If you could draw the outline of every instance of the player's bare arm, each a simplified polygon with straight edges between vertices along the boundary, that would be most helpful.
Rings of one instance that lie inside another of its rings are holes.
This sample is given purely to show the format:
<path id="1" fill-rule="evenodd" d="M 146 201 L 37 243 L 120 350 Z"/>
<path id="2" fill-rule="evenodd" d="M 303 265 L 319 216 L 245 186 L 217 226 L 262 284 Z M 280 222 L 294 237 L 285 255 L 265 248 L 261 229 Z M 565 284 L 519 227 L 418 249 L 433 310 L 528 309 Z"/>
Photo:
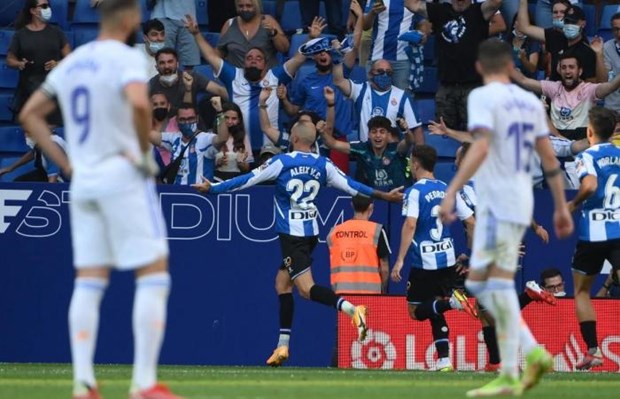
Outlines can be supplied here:
<path id="1" fill-rule="evenodd" d="M 596 191 L 598 187 L 598 182 L 596 176 L 591 175 L 587 175 L 581 180 L 581 184 L 577 194 L 568 204 L 568 208 L 570 213 L 574 213 L 583 202 L 593 195 Z"/>

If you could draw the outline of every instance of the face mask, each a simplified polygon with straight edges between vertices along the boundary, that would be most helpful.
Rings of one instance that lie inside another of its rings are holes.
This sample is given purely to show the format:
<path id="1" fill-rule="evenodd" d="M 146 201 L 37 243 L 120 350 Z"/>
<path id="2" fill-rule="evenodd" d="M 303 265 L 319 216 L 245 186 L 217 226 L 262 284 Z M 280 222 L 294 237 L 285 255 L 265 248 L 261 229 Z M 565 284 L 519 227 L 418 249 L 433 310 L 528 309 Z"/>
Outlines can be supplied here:
<path id="1" fill-rule="evenodd" d="M 332 65 L 331 64 L 325 65 L 321 65 L 323 64 L 316 63 L 316 67 L 318 71 L 324 73 L 329 71 L 332 69 Z"/>
<path id="2" fill-rule="evenodd" d="M 41 9 L 41 12 L 40 17 L 42 21 L 47 22 L 51 20 L 52 16 L 52 12 L 51 7 L 47 6 L 49 7 L 45 9 Z"/>
<path id="3" fill-rule="evenodd" d="M 513 30 L 513 36 L 517 38 L 517 39 L 524 40 L 527 38 L 527 35 L 524 34 L 516 30 Z"/>
<path id="4" fill-rule="evenodd" d="M 254 11 L 241 11 L 239 12 L 238 13 L 239 17 L 245 22 L 249 22 L 251 20 L 256 16 L 256 12 Z"/>
<path id="5" fill-rule="evenodd" d="M 150 52 L 154 54 L 158 52 L 160 50 L 164 48 L 165 44 L 164 42 L 149 42 L 149 44 L 148 44 Z"/>
<path id="6" fill-rule="evenodd" d="M 26 137 L 25 140 L 26 143 L 28 147 L 30 147 L 32 149 L 34 148 L 36 144 L 30 137 Z"/>
<path id="7" fill-rule="evenodd" d="M 564 25 L 562 29 L 565 36 L 568 40 L 572 40 L 578 37 L 580 33 L 581 29 L 579 25 L 566 24 L 568 25 Z"/>
<path id="8" fill-rule="evenodd" d="M 153 116 L 156 120 L 160 122 L 167 118 L 168 113 L 168 109 L 167 108 L 159 107 L 160 108 L 155 108 L 153 111 Z"/>
<path id="9" fill-rule="evenodd" d="M 562 291 L 554 293 L 553 292 L 554 297 L 565 297 L 567 295 L 566 292 Z"/>
<path id="10" fill-rule="evenodd" d="M 562 29 L 564 25 L 564 23 L 563 19 L 553 19 L 552 22 L 552 26 L 557 29 Z"/>
<path id="11" fill-rule="evenodd" d="M 169 87 L 175 84 L 178 80 L 178 75 L 176 72 L 170 75 L 160 75 L 159 79 L 161 83 L 165 86 Z"/>
<path id="12" fill-rule="evenodd" d="M 383 74 L 373 76 L 373 81 L 378 88 L 378 89 L 382 91 L 386 91 L 391 87 L 392 83 L 392 78 L 387 73 L 383 73 Z"/>
<path id="13" fill-rule="evenodd" d="M 260 80 L 262 74 L 262 70 L 255 67 L 247 67 L 249 68 L 245 68 L 244 73 L 245 78 L 249 81 L 251 82 L 255 82 L 259 80 Z"/>
<path id="14" fill-rule="evenodd" d="M 193 136 L 195 131 L 197 127 L 197 123 L 195 122 L 193 123 L 179 123 L 178 126 L 183 136 L 189 138 Z"/>

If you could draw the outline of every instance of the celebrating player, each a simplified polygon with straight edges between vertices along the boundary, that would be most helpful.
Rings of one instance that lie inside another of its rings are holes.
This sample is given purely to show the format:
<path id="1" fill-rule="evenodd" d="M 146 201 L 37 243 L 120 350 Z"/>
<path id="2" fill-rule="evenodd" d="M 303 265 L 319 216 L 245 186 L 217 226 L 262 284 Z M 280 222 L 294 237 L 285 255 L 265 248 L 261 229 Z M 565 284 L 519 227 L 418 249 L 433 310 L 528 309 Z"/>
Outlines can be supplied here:
<path id="1" fill-rule="evenodd" d="M 580 371 L 603 365 L 603 358 L 597 342 L 596 327 L 596 315 L 590 299 L 590 292 L 595 278 L 601 271 L 606 258 L 611 264 L 614 271 L 620 267 L 620 224 L 618 220 L 620 209 L 620 148 L 609 142 L 615 127 L 615 113 L 609 109 L 597 107 L 589 111 L 589 123 L 587 129 L 587 138 L 591 147 L 577 156 L 577 172 L 581 185 L 577 195 L 569 204 L 569 208 L 572 213 L 584 202 L 583 209 L 580 216 L 579 239 L 573 259 L 573 275 L 577 317 L 579 321 L 582 337 L 588 347 L 588 352 L 576 367 Z"/>
<path id="2" fill-rule="evenodd" d="M 140 26 L 141 12 L 138 0 L 107 0 L 100 5 L 101 25 L 98 40 L 79 48 L 51 71 L 43 85 L 31 97 L 20 114 L 20 120 L 43 150 L 67 173 L 73 168 L 70 207 L 74 263 L 77 273 L 69 311 L 69 322 L 74 378 L 73 399 L 100 399 L 93 364 L 101 301 L 108 284 L 111 266 L 136 272 L 136 289 L 133 311 L 134 345 L 134 364 L 130 399 L 179 399 L 156 380 L 157 363 L 165 329 L 167 300 L 170 289 L 170 276 L 168 272 L 168 253 L 163 216 L 157 202 L 153 175 L 157 172 L 148 142 L 151 115 L 147 84 L 149 78 L 143 54 L 128 45 Z M 62 109 L 71 164 L 51 139 L 44 117 L 55 110 L 55 98 Z"/>
<path id="3" fill-rule="evenodd" d="M 375 190 L 347 177 L 326 158 L 312 152 L 312 147 L 317 135 L 315 126 L 311 122 L 300 121 L 291 128 L 290 142 L 293 146 L 292 152 L 275 156 L 262 166 L 247 174 L 214 185 L 207 180 L 202 184 L 193 185 L 201 192 L 221 193 L 246 188 L 265 181 L 276 180 L 276 227 L 279 237 L 283 260 L 283 264 L 276 277 L 278 292 L 292 292 L 293 286 L 297 288 L 302 297 L 328 306 L 332 306 L 352 317 L 353 323 L 358 328 L 358 340 L 363 341 L 366 335 L 366 306 L 356 306 L 338 296 L 331 289 L 314 284 L 311 272 L 311 254 L 318 241 L 317 211 L 314 201 L 322 186 L 333 186 L 354 196 L 358 194 L 396 202 L 402 200 L 402 187 L 393 190 L 388 193 Z M 277 367 L 289 358 L 289 342 L 293 316 L 292 295 L 289 306 L 280 306 L 280 333 L 278 345 L 266 363 Z"/>
<path id="4" fill-rule="evenodd" d="M 456 194 L 478 170 L 476 177 L 479 202 L 476 209 L 477 220 L 474 235 L 472 256 L 466 287 L 489 311 L 495 320 L 502 365 L 499 377 L 481 388 L 467 392 L 467 397 L 491 396 L 505 394 L 520 395 L 522 391 L 535 385 L 544 373 L 552 368 L 552 358 L 536 341 L 520 315 L 518 300 L 514 286 L 514 275 L 517 269 L 519 246 L 533 213 L 532 176 L 529 168 L 533 149 L 539 152 L 555 204 L 554 224 L 557 236 L 566 237 L 573 231 L 573 224 L 565 199 L 560 168 L 548 138 L 548 129 L 543 106 L 535 96 L 510 83 L 510 72 L 514 68 L 510 45 L 495 39 L 489 39 L 480 44 L 476 68 L 483 77 L 485 86 L 471 92 L 468 101 L 468 128 L 476 138 L 448 189 L 440 210 L 443 220 L 454 220 L 453 212 Z M 519 344 L 525 353 L 527 364 L 522 381 L 518 379 L 518 354 Z"/>

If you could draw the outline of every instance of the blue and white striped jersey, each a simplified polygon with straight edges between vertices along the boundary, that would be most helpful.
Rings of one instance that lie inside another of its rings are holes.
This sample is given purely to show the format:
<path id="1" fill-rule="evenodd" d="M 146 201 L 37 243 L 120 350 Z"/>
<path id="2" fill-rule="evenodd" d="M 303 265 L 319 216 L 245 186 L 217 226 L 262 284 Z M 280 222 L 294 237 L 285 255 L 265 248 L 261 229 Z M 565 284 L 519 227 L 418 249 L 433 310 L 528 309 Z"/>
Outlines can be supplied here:
<path id="1" fill-rule="evenodd" d="M 248 173 L 220 183 L 213 184 L 210 192 L 215 194 L 243 189 L 267 181 L 276 181 L 275 192 L 276 218 L 276 232 L 301 237 L 317 236 L 319 233 L 317 221 L 317 209 L 313 201 L 320 192 L 321 187 L 330 186 L 344 191 L 352 196 L 359 194 L 367 196 L 371 196 L 373 189 L 358 182 L 348 177 L 342 172 L 328 159 L 322 156 L 312 153 L 294 151 L 289 153 L 276 155 L 260 167 Z"/>
<path id="2" fill-rule="evenodd" d="M 477 202 L 477 195 L 475 191 L 474 185 L 474 181 L 470 180 L 461 189 L 458 194 L 461 198 L 467 207 L 475 214 L 476 206 Z"/>
<path id="3" fill-rule="evenodd" d="M 584 202 L 580 220 L 579 233 L 579 239 L 583 241 L 597 242 L 620 239 L 620 148 L 610 143 L 596 144 L 577 156 L 577 173 L 580 180 L 589 175 L 596 177 L 598 183 L 596 192 Z"/>
<path id="4" fill-rule="evenodd" d="M 162 132 L 162 146 L 171 152 L 172 160 L 176 160 L 184 147 L 189 144 L 189 148 L 184 152 L 182 161 L 174 183 L 180 185 L 188 185 L 202 182 L 201 175 L 209 176 L 209 167 L 213 167 L 213 162 L 206 159 L 206 153 L 212 146 L 213 141 L 216 136 L 214 133 L 207 133 L 203 132 L 199 133 L 187 144 L 183 143 L 182 138 L 182 133 L 178 132 Z"/>
<path id="5" fill-rule="evenodd" d="M 406 9 L 403 0 L 382 0 L 386 8 L 386 10 L 376 16 L 373 27 L 371 54 L 370 59 L 372 61 L 383 59 L 390 61 L 403 60 L 407 60 L 408 58 L 405 52 L 408 43 L 398 40 L 398 37 L 405 32 L 412 30 L 413 22 L 413 13 Z M 376 1 L 371 0 L 366 3 L 365 13 L 368 14 Z"/>
<path id="6" fill-rule="evenodd" d="M 417 219 L 415 231 L 412 243 L 409 248 L 406 261 L 414 268 L 429 270 L 443 269 L 454 266 L 456 261 L 453 241 L 449 229 L 443 224 L 439 218 L 440 203 L 445 196 L 446 184 L 439 180 L 422 179 L 406 190 L 402 213 L 403 217 L 411 217 Z M 464 220 L 472 216 L 473 212 L 465 203 L 459 195 L 456 195 L 456 211 L 460 220 Z"/>
<path id="7" fill-rule="evenodd" d="M 259 97 L 261 90 L 265 87 L 270 87 L 274 89 L 266 104 L 271 126 L 275 127 L 279 127 L 279 101 L 276 94 L 276 89 L 280 83 L 287 85 L 292 80 L 292 76 L 289 74 L 284 65 L 279 66 L 271 69 L 259 83 L 254 84 L 249 82 L 244 75 L 244 69 L 235 67 L 223 60 L 222 64 L 216 75 L 224 84 L 229 97 L 229 101 L 236 103 L 240 108 L 243 115 L 245 131 L 249 136 L 253 150 L 258 150 L 270 140 L 263 133 L 260 126 L 259 111 Z"/>

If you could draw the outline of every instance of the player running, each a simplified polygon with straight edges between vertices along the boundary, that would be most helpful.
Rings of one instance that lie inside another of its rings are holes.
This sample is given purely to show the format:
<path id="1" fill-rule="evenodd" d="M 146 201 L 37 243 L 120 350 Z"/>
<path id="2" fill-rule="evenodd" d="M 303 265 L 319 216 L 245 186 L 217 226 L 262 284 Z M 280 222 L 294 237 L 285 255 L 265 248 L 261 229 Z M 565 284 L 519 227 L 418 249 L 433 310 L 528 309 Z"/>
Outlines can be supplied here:
<path id="1" fill-rule="evenodd" d="M 534 95 L 510 83 L 510 73 L 514 68 L 510 46 L 497 39 L 487 39 L 479 47 L 476 68 L 483 77 L 485 86 L 472 91 L 468 99 L 468 128 L 476 138 L 448 189 L 440 210 L 443 220 L 454 221 L 453 211 L 457 192 L 476 174 L 476 186 L 478 194 L 472 256 L 466 287 L 489 311 L 495 320 L 502 365 L 499 377 L 481 388 L 467 392 L 468 397 L 504 395 L 518 395 L 538 382 L 543 374 L 552 368 L 552 357 L 536 341 L 521 316 L 514 284 L 514 276 L 517 268 L 519 247 L 525 231 L 531 221 L 533 210 L 532 176 L 529 168 L 534 147 L 540 155 L 555 204 L 554 224 L 558 237 L 567 237 L 573 230 L 572 220 L 565 200 L 560 168 L 549 141 L 546 117 L 542 104 Z M 519 344 L 525 353 L 527 365 L 522 380 L 519 382 L 518 357 Z"/>
<path id="2" fill-rule="evenodd" d="M 577 156 L 577 174 L 582 184 L 576 196 L 569 204 L 569 208 L 572 213 L 584 202 L 584 205 L 580 215 L 579 238 L 573 259 L 573 271 L 574 291 L 577 315 L 583 340 L 588 345 L 588 352 L 582 361 L 575 366 L 580 371 L 603 365 L 603 358 L 597 342 L 596 327 L 596 314 L 591 302 L 590 295 L 593 282 L 601 271 L 606 259 L 610 262 L 613 270 L 620 268 L 620 148 L 609 142 L 615 127 L 615 113 L 607 108 L 595 107 L 589 111 L 589 123 L 587 129 L 587 138 L 591 147 Z"/>
<path id="3" fill-rule="evenodd" d="M 276 181 L 275 197 L 276 213 L 276 227 L 282 252 L 283 264 L 276 277 L 278 292 L 292 291 L 294 285 L 302 297 L 337 309 L 351 316 L 358 331 L 358 340 L 364 341 L 367 330 L 366 319 L 367 309 L 364 305 L 356 306 L 335 294 L 331 289 L 314 284 L 311 272 L 311 254 L 318 242 L 318 225 L 316 220 L 318 213 L 314 200 L 323 186 L 333 186 L 353 196 L 358 194 L 395 202 L 402 201 L 402 187 L 393 190 L 388 193 L 375 190 L 347 177 L 328 159 L 312 152 L 317 133 L 316 128 L 311 122 L 300 121 L 292 127 L 289 140 L 293 147 L 292 152 L 275 156 L 260 167 L 248 173 L 221 183 L 213 184 L 205 179 L 205 183 L 193 185 L 199 192 L 216 194 L 243 189 L 265 181 Z M 289 358 L 289 344 L 293 313 L 293 306 L 282 306 L 280 313 L 280 334 L 278 344 L 272 355 L 267 361 L 267 365 L 278 366 Z"/>
<path id="4" fill-rule="evenodd" d="M 93 364 L 101 301 L 108 283 L 111 267 L 136 273 L 136 290 L 133 308 L 134 362 L 129 399 L 179 399 L 156 380 L 157 364 L 165 330 L 167 300 L 170 289 L 170 281 L 165 224 L 157 201 L 153 176 L 157 170 L 148 143 L 151 115 L 147 84 L 149 79 L 143 54 L 129 45 L 140 27 L 141 13 L 139 0 L 107 0 L 100 5 L 101 25 L 97 40 L 79 48 L 52 70 L 39 90 L 34 93 L 21 111 L 20 120 L 43 150 L 66 172 L 72 171 L 70 211 L 72 228 L 73 256 L 77 273 L 69 311 L 69 324 L 74 378 L 73 399 L 100 399 Z M 44 117 L 55 110 L 55 99 L 59 102 L 63 115 L 71 165 L 65 156 L 51 140 Z"/>

